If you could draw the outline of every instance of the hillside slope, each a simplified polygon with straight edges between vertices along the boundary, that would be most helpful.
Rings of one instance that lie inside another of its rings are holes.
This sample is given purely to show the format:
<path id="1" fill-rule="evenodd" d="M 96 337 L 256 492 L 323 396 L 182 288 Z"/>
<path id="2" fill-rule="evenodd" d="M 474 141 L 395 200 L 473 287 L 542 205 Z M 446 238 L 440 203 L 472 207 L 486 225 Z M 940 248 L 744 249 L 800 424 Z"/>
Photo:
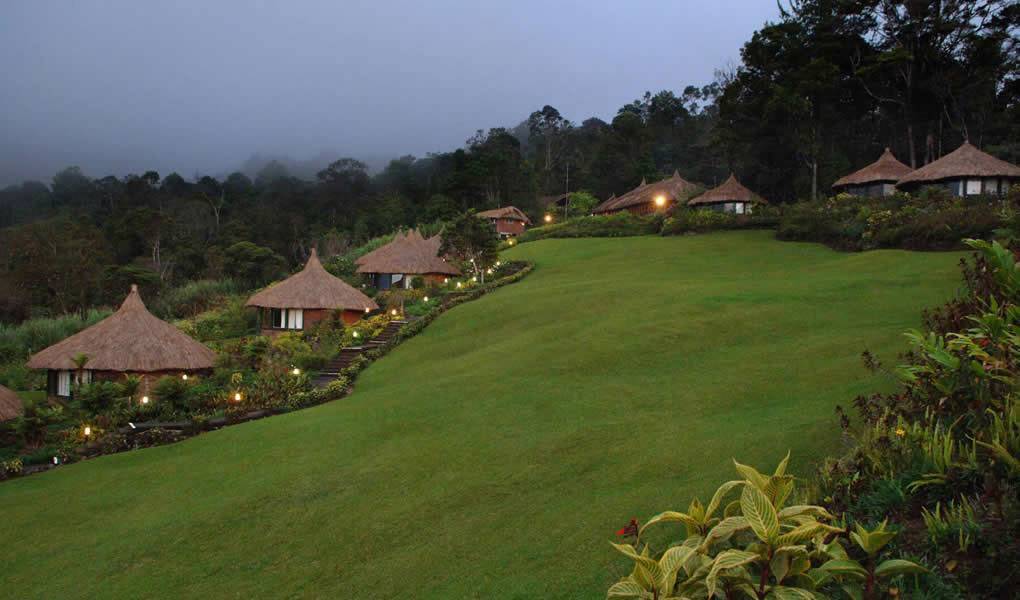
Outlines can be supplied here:
<path id="1" fill-rule="evenodd" d="M 889 361 L 904 347 L 901 331 L 919 324 L 919 311 L 949 297 L 958 285 L 957 255 L 889 251 L 841 255 L 818 245 L 774 242 L 766 232 L 667 238 L 552 240 L 519 246 L 510 254 L 538 265 L 525 280 L 453 310 L 363 373 L 355 393 L 343 401 L 215 432 L 179 444 L 106 457 L 0 485 L 0 561 L 4 566 L 0 598 L 147 597 L 555 598 L 596 597 L 627 567 L 606 543 L 626 520 L 686 506 L 692 494 L 705 495 L 732 475 L 731 456 L 765 468 L 793 449 L 793 470 L 801 475 L 838 440 L 833 407 L 886 383 L 864 371 L 858 355 L 866 347 Z"/>

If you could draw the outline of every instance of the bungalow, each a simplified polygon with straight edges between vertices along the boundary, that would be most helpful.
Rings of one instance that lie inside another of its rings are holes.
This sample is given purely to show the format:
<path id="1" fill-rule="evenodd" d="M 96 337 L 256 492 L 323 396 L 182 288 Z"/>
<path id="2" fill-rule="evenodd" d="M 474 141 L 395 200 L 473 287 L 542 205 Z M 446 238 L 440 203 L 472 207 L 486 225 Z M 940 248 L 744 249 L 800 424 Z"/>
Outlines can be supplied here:
<path id="1" fill-rule="evenodd" d="M 731 174 L 727 180 L 719 186 L 709 190 L 689 201 L 689 205 L 696 208 L 739 214 L 751 214 L 754 204 L 768 204 L 765 200 L 751 191 L 736 180 L 735 175 Z"/>
<path id="2" fill-rule="evenodd" d="M 450 276 L 460 276 L 461 271 L 438 255 L 442 239 L 437 235 L 426 239 L 415 229 L 404 234 L 398 233 L 393 241 L 361 257 L 355 261 L 358 266 L 357 272 L 366 275 L 373 286 L 379 289 L 389 289 L 393 287 L 411 288 L 414 280 L 419 278 L 431 283 L 441 283 Z"/>
<path id="3" fill-rule="evenodd" d="M 519 235 L 525 231 L 526 227 L 531 225 L 530 219 L 520 210 L 513 206 L 500 208 L 479 212 L 476 216 L 487 219 L 493 224 L 500 238 L 504 238 L 513 237 Z"/>
<path id="4" fill-rule="evenodd" d="M 981 194 L 1005 196 L 1011 185 L 1020 182 L 1020 167 L 999 159 L 978 149 L 966 141 L 961 146 L 952 152 L 902 177 L 896 186 L 906 191 L 914 190 L 927 185 L 942 185 L 954 195 L 962 197 Z"/>
<path id="5" fill-rule="evenodd" d="M 600 215 L 610 214 L 626 210 L 634 214 L 641 215 L 664 211 L 680 203 L 686 202 L 698 189 L 696 185 L 687 181 L 680 176 L 677 170 L 671 177 L 648 185 L 644 179 L 638 187 L 618 197 L 612 197 L 599 205 L 593 210 L 593 214 Z"/>
<path id="6" fill-rule="evenodd" d="M 24 413 L 24 406 L 22 401 L 18 395 L 13 391 L 1 385 L 0 386 L 0 423 L 17 418 Z"/>
<path id="7" fill-rule="evenodd" d="M 843 192 L 858 196 L 873 197 L 887 196 L 894 193 L 897 182 L 912 171 L 910 167 L 896 159 L 887 146 L 879 159 L 863 168 L 839 179 L 831 186 L 835 192 Z"/>
<path id="8" fill-rule="evenodd" d="M 317 251 L 313 248 L 306 264 L 300 272 L 255 294 L 247 301 L 246 306 L 256 307 L 259 311 L 259 328 L 263 335 L 274 335 L 287 330 L 301 330 L 328 317 L 333 311 L 338 311 L 344 323 L 350 324 L 356 322 L 366 313 L 380 308 L 373 300 L 339 278 L 328 273 L 318 259 Z"/>
<path id="9" fill-rule="evenodd" d="M 206 373 L 214 367 L 215 353 L 174 326 L 159 319 L 149 313 L 141 299 L 136 285 L 132 285 L 130 292 L 118 310 L 111 316 L 33 355 L 26 364 L 29 368 L 47 370 L 47 391 L 50 398 L 61 400 L 69 398 L 72 392 L 72 380 L 84 383 L 99 380 L 114 380 L 128 374 L 142 377 L 142 393 L 147 392 L 152 382 L 160 377 Z M 75 358 L 81 355 L 88 357 L 78 379 Z"/>

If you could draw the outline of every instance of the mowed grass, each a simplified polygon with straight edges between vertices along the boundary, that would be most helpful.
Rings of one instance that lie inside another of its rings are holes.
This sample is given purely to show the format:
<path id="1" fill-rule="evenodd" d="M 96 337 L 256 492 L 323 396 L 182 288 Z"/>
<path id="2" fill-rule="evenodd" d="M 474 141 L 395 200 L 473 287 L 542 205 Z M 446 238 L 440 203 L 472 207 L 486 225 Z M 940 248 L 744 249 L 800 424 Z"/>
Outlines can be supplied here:
<path id="1" fill-rule="evenodd" d="M 890 384 L 861 367 L 860 352 L 867 348 L 890 362 L 906 347 L 901 332 L 920 323 L 920 310 L 949 298 L 958 288 L 957 254 L 886 251 L 842 255 L 818 245 L 775 242 L 767 232 L 682 237 L 543 241 L 516 247 L 508 256 L 537 263 L 527 279 L 449 312 L 362 374 L 354 394 L 343 401 L 215 432 L 179 444 L 101 458 L 0 485 L 2 598 L 304 598 L 595 598 L 628 569 L 607 543 L 630 517 L 645 518 L 664 509 L 685 509 L 692 495 L 705 496 L 733 475 L 731 457 L 767 469 L 792 449 L 794 473 L 810 478 L 815 461 L 839 446 L 834 406 Z"/>

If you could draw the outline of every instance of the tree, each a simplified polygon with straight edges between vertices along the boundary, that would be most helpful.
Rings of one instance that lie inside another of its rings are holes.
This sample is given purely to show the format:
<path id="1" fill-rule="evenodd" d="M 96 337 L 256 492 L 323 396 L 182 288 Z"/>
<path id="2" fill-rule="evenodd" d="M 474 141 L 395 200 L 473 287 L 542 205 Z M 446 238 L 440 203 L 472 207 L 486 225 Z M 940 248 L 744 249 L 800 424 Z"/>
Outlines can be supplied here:
<path id="1" fill-rule="evenodd" d="M 498 239 L 495 229 L 489 220 L 478 218 L 473 210 L 464 213 L 446 226 L 441 235 L 442 243 L 439 251 L 441 255 L 453 257 L 484 283 L 486 271 L 498 260 Z"/>
<path id="2" fill-rule="evenodd" d="M 269 248 L 257 245 L 248 241 L 244 241 L 233 244 L 224 251 L 224 270 L 232 276 L 246 284 L 250 288 L 255 288 L 263 285 L 280 277 L 284 272 L 286 263 L 282 257 Z"/>

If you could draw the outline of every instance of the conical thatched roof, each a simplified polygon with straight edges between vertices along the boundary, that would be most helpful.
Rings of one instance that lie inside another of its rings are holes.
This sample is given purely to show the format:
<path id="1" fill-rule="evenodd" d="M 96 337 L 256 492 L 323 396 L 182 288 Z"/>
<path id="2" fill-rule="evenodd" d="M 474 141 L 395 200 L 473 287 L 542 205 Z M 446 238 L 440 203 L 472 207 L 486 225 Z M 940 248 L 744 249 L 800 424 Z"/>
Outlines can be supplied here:
<path id="1" fill-rule="evenodd" d="M 531 221 L 521 210 L 513 206 L 504 207 L 480 212 L 475 216 L 491 219 L 508 219 L 520 221 L 530 225 Z"/>
<path id="2" fill-rule="evenodd" d="M 212 368 L 216 354 L 204 345 L 191 338 L 172 325 L 161 320 L 149 313 L 141 299 L 136 285 L 132 285 L 130 292 L 119 309 L 111 316 L 41 351 L 30 358 L 27 367 L 38 369 L 71 370 L 76 368 L 72 359 L 79 354 L 87 355 L 86 369 L 125 372 L 148 372 L 170 370 L 199 370 Z"/>
<path id="3" fill-rule="evenodd" d="M 24 406 L 20 397 L 11 390 L 1 385 L 0 386 L 0 422 L 16 418 L 22 415 L 24 411 Z"/>
<path id="4" fill-rule="evenodd" d="M 255 294 L 247 301 L 246 306 L 269 308 L 335 309 L 362 311 L 379 309 L 377 305 L 372 299 L 340 279 L 327 272 L 318 259 L 317 251 L 313 248 L 305 267 L 299 272 L 284 280 L 270 286 Z"/>
<path id="5" fill-rule="evenodd" d="M 879 159 L 861 169 L 839 179 L 832 185 L 833 189 L 853 185 L 864 185 L 872 183 L 895 183 L 912 171 L 911 167 L 897 160 L 887 146 Z"/>
<path id="6" fill-rule="evenodd" d="M 461 271 L 438 255 L 441 242 L 440 235 L 425 239 L 417 230 L 413 230 L 404 235 L 398 234 L 392 242 L 361 257 L 356 262 L 359 266 L 356 272 L 363 273 L 437 274 L 459 276 Z"/>
<path id="7" fill-rule="evenodd" d="M 767 203 L 764 199 L 755 194 L 736 180 L 735 175 L 731 173 L 728 179 L 722 184 L 690 200 L 688 204 L 692 205 L 720 203 L 728 202 Z"/>
<path id="8" fill-rule="evenodd" d="M 898 186 L 932 183 L 950 179 L 969 177 L 999 177 L 1015 179 L 1020 179 L 1020 167 L 999 159 L 978 149 L 969 143 L 965 141 L 959 148 L 937 160 L 930 163 L 906 175 L 899 180 Z"/>
<path id="9" fill-rule="evenodd" d="M 667 201 L 678 202 L 685 201 L 692 194 L 697 191 L 698 187 L 682 178 L 676 169 L 671 177 L 651 184 L 646 184 L 644 178 L 638 187 L 617 198 L 611 198 L 599 205 L 592 212 L 596 214 L 613 212 L 635 206 L 653 202 L 658 195 L 664 195 Z"/>

